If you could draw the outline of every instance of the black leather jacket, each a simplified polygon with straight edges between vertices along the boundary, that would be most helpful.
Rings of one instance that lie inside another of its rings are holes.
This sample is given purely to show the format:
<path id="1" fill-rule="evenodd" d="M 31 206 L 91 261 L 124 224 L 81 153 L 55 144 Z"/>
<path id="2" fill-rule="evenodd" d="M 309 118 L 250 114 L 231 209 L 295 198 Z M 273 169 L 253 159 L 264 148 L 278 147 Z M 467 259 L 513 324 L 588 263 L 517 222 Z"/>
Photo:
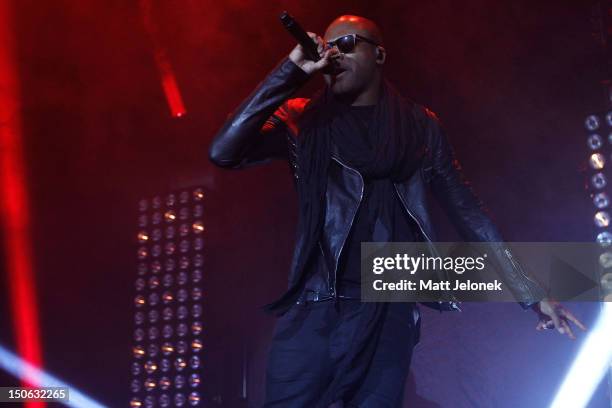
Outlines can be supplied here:
<path id="1" fill-rule="evenodd" d="M 470 242 L 489 242 L 504 282 L 508 285 L 523 308 L 527 308 L 546 296 L 544 290 L 524 272 L 503 241 L 498 231 L 464 178 L 459 164 L 435 114 L 423 107 L 417 105 L 421 118 L 426 123 L 428 152 L 419 170 L 407 181 L 393 184 L 408 217 L 412 218 L 423 241 L 434 242 L 435 238 L 426 200 L 426 188 L 430 187 L 464 240 Z M 213 140 L 209 152 L 209 159 L 219 167 L 237 169 L 268 162 L 273 159 L 287 159 L 297 180 L 297 141 L 300 135 L 298 119 L 308 99 L 288 99 L 310 77 L 288 59 L 284 59 L 230 116 Z M 289 290 L 272 308 L 286 307 L 295 302 L 296 287 L 302 274 L 313 270 L 306 278 L 305 288 L 315 293 L 315 301 L 337 297 L 336 276 L 339 258 L 362 198 L 364 184 L 359 172 L 342 162 L 333 148 L 327 184 L 324 232 L 319 242 L 319 249 L 307 257 L 302 256 L 303 236 L 299 230 L 289 277 Z M 445 300 L 426 304 L 440 310 L 460 310 L 451 293 Z"/>

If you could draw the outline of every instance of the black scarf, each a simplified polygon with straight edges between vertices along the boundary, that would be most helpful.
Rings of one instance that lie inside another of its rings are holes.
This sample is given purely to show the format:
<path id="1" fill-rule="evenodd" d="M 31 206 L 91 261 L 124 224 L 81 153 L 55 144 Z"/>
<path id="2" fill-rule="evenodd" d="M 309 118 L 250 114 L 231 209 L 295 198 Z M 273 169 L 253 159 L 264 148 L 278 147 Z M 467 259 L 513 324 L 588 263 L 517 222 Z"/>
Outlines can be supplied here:
<path id="1" fill-rule="evenodd" d="M 280 298 L 264 307 L 268 313 L 283 314 L 295 303 L 302 289 L 306 266 L 312 252 L 316 246 L 323 228 L 325 213 L 325 196 L 328 170 L 331 158 L 332 137 L 346 161 L 366 177 L 382 178 L 387 177 L 396 182 L 408 179 L 419 165 L 425 151 L 425 134 L 416 115 L 417 106 L 412 102 L 402 98 L 388 82 L 384 81 L 381 85 L 380 96 L 372 118 L 373 126 L 369 126 L 370 140 L 378 141 L 374 149 L 355 151 L 343 151 L 343 145 L 350 143 L 351 127 L 355 125 L 346 113 L 351 108 L 336 99 L 328 87 L 321 91 L 308 103 L 299 121 L 300 135 L 297 146 L 297 190 L 299 205 L 296 248 L 299 255 L 292 260 L 288 291 Z"/>
<path id="2" fill-rule="evenodd" d="M 425 151 L 424 133 L 415 115 L 416 105 L 402 98 L 386 80 L 381 86 L 380 98 L 374 110 L 368 137 L 374 144 L 373 149 L 359 149 L 349 148 L 356 125 L 347 111 L 350 107 L 337 100 L 328 88 L 318 94 L 308 105 L 300 121 L 302 132 L 298 142 L 298 172 L 297 189 L 299 204 L 298 231 L 301 231 L 301 259 L 294 259 L 294 275 L 290 277 L 290 289 L 280 301 L 293 300 L 302 290 L 306 263 L 317 244 L 324 224 L 326 184 L 333 143 L 335 143 L 343 160 L 361 173 L 364 178 L 389 178 L 396 183 L 408 179 L 419 166 Z M 362 380 L 377 344 L 378 336 L 387 309 L 385 303 L 367 303 L 360 315 L 360 333 L 354 339 L 337 372 L 343 374 L 334 379 L 321 399 L 318 406 L 324 407 L 351 394 Z"/>
<path id="3" fill-rule="evenodd" d="M 370 140 L 374 140 L 376 144 L 374 149 L 357 151 L 343 147 L 350 146 L 352 130 L 357 125 L 350 120 L 351 116 L 347 112 L 350 107 L 335 99 L 328 87 L 318 94 L 308 105 L 300 121 L 302 132 L 298 144 L 298 176 L 297 189 L 299 205 L 298 231 L 302 231 L 304 240 L 302 254 L 307 257 L 318 241 L 324 221 L 325 197 L 328 167 L 331 159 L 331 144 L 333 139 L 337 146 L 341 157 L 366 178 L 389 178 L 396 183 L 408 179 L 419 166 L 425 150 L 424 132 L 415 114 L 415 104 L 402 98 L 388 82 L 383 81 L 380 96 L 373 115 L 372 124 L 368 129 Z"/>

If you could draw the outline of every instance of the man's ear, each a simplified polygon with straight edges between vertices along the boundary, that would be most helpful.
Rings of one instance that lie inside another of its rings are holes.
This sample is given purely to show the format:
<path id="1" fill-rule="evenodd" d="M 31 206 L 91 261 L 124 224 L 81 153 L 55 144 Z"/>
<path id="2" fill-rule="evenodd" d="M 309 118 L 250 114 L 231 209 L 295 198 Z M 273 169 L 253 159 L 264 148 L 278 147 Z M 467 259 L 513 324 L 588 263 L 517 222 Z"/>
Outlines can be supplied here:
<path id="1" fill-rule="evenodd" d="M 377 50 L 376 63 L 380 65 L 384 64 L 384 63 L 386 59 L 386 50 L 381 46 L 377 46 Z"/>

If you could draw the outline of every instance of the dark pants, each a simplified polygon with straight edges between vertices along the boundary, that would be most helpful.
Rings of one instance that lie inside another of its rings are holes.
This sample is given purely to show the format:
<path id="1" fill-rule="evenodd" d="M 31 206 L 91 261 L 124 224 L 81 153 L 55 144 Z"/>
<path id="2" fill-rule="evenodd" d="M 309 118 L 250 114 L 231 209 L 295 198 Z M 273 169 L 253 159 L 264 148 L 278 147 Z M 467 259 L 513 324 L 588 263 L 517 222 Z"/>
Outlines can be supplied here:
<path id="1" fill-rule="evenodd" d="M 265 408 L 313 408 L 334 376 L 343 375 L 335 369 L 348 347 L 350 341 L 357 330 L 358 317 L 363 304 L 357 300 L 340 300 L 336 308 L 332 300 L 296 305 L 277 321 L 268 357 Z M 415 305 L 411 303 L 390 303 L 385 316 L 379 341 L 370 366 L 359 390 L 344 403 L 344 407 L 383 408 L 401 408 L 404 384 L 408 373 L 413 348 L 418 341 L 420 323 L 413 314 Z"/>

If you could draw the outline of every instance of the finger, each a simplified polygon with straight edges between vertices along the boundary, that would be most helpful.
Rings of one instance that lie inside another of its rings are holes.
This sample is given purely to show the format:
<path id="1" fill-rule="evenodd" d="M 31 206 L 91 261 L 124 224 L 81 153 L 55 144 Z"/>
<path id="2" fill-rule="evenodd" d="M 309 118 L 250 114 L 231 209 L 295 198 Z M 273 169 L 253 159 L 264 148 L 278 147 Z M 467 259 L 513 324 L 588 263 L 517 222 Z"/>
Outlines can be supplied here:
<path id="1" fill-rule="evenodd" d="M 330 55 L 330 59 L 334 61 L 335 61 L 343 59 L 344 55 L 343 53 L 339 51 L 336 47 L 333 47 L 329 49 L 332 51 Z"/>
<path id="2" fill-rule="evenodd" d="M 320 57 L 321 56 L 322 56 L 325 50 L 323 44 L 319 41 L 320 37 L 319 36 L 316 40 L 317 46 L 317 51 Z"/>
<path id="3" fill-rule="evenodd" d="M 576 337 L 575 336 L 569 325 L 566 320 L 562 320 L 561 323 L 564 329 L 564 332 L 571 338 L 569 339 L 575 340 Z"/>
<path id="4" fill-rule="evenodd" d="M 322 55 L 325 50 L 326 46 L 326 45 L 322 37 L 318 36 L 316 38 L 317 45 L 317 49 L 320 55 Z"/>
<path id="5" fill-rule="evenodd" d="M 561 311 L 562 315 L 572 322 L 581 329 L 581 330 L 586 331 L 586 326 L 580 321 L 568 310 L 564 308 Z"/>
<path id="6" fill-rule="evenodd" d="M 314 64 L 316 69 L 321 69 L 325 67 L 329 64 L 330 60 L 330 51 L 332 50 L 328 50 L 324 52 L 322 58 Z"/>
<path id="7" fill-rule="evenodd" d="M 539 319 L 538 326 L 537 324 L 536 329 L 541 330 L 546 330 L 554 328 L 554 325 L 552 320 L 547 317 L 543 317 L 540 321 Z"/>
<path id="8" fill-rule="evenodd" d="M 563 329 L 559 316 L 558 316 L 556 311 L 553 310 L 551 314 L 549 316 L 552 320 L 554 324 L 554 327 L 561 333 L 563 333 Z"/>

